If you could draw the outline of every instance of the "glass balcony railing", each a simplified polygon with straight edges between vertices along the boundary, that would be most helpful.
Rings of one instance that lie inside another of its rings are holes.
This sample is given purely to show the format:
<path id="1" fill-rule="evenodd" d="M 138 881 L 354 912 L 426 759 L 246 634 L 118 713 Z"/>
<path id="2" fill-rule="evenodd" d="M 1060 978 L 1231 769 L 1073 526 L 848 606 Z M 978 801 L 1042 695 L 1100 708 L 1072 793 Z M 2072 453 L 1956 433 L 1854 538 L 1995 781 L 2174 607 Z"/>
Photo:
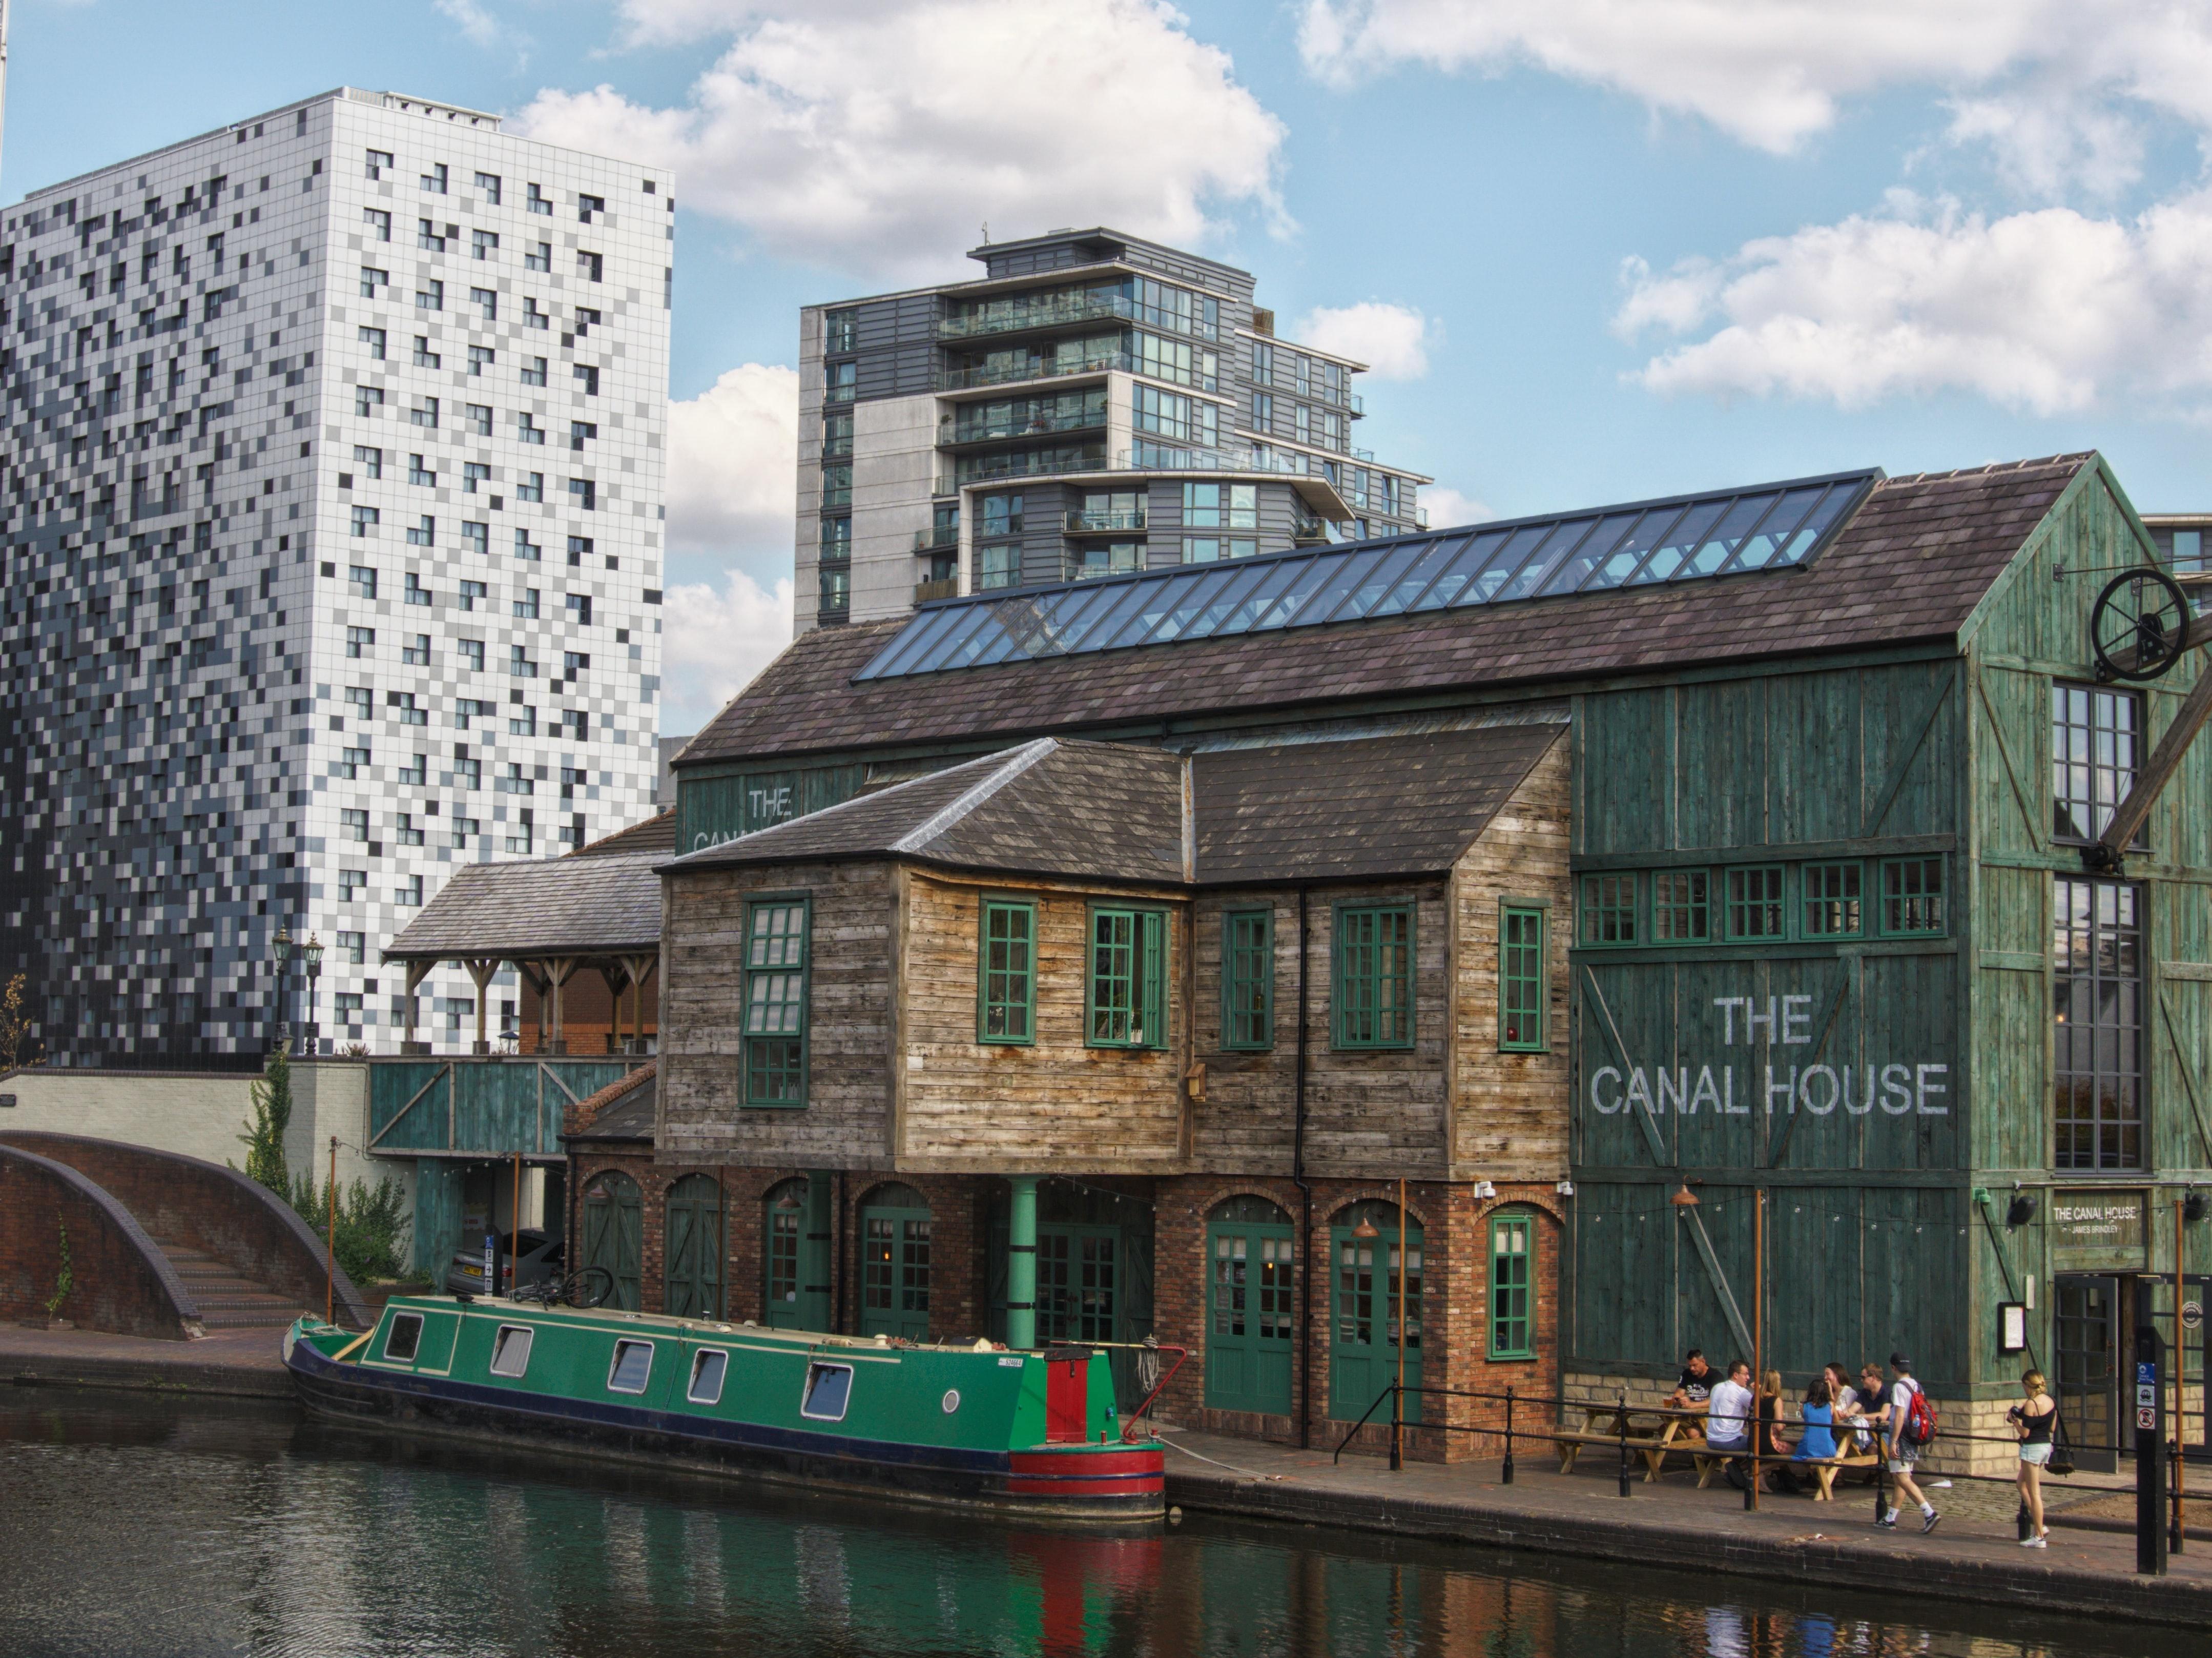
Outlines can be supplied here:
<path id="1" fill-rule="evenodd" d="M 1036 453 L 1019 450 L 963 457 L 950 478 L 939 477 L 938 494 L 957 494 L 959 485 L 1026 477 L 1097 472 L 1108 469 L 1108 458 L 1103 445 L 1085 444 Z"/>
<path id="2" fill-rule="evenodd" d="M 1115 320 L 1138 320 L 1140 309 L 1128 298 L 1116 294 L 1085 293 L 1049 295 L 995 304 L 981 313 L 940 319 L 937 332 L 940 339 L 967 338 L 1013 332 Z"/>
<path id="3" fill-rule="evenodd" d="M 937 527 L 916 532 L 913 551 L 918 554 L 958 548 L 960 530 L 955 527 Z"/>
<path id="4" fill-rule="evenodd" d="M 1143 508 L 1124 510 L 1068 510 L 1064 516 L 1065 532 L 1071 534 L 1102 533 L 1145 531 L 1147 527 L 1147 510 Z"/>
<path id="5" fill-rule="evenodd" d="M 937 390 L 957 391 L 1073 375 L 1105 374 L 1109 371 L 1131 371 L 1131 357 L 1124 352 L 1060 359 L 1032 358 L 1019 363 L 948 368 L 939 371 Z"/>
<path id="6" fill-rule="evenodd" d="M 1104 428 L 1107 412 L 1103 407 L 1066 412 L 1040 412 L 976 419 L 957 416 L 939 420 L 938 442 L 946 444 L 1012 439 Z"/>

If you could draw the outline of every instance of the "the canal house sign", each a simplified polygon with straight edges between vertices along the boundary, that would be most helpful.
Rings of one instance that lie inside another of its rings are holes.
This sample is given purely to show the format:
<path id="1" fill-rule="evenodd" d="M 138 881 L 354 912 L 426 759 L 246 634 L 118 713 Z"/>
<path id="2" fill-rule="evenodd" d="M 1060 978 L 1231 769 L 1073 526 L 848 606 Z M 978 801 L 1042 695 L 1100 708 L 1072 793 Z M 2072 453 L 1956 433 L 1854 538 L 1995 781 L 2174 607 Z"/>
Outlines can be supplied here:
<path id="1" fill-rule="evenodd" d="M 2136 1267 L 2144 1265 L 2146 1238 L 2146 1194 L 2142 1190 L 2062 1189 L 2053 1194 L 2051 1228 L 2054 1265 L 2063 1269 Z"/>

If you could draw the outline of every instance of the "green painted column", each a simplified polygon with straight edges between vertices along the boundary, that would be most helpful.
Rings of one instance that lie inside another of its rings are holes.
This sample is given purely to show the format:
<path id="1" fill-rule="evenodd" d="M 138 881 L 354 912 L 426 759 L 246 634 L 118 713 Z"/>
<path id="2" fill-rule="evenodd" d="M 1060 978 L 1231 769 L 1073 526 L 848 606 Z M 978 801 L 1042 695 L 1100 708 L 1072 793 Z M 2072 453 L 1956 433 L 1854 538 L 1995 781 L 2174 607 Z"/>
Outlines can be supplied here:
<path id="1" fill-rule="evenodd" d="M 826 1172 L 809 1171 L 803 1254 L 801 1263 L 801 1305 L 812 1310 L 807 1326 L 828 1333 L 834 1320 L 831 1289 L 833 1218 L 831 1175 Z"/>
<path id="2" fill-rule="evenodd" d="M 1036 1176 L 1011 1176 L 1012 1197 L 1008 1234 L 1006 1338 L 1008 1347 L 1017 1350 L 1033 1349 L 1036 1344 Z"/>

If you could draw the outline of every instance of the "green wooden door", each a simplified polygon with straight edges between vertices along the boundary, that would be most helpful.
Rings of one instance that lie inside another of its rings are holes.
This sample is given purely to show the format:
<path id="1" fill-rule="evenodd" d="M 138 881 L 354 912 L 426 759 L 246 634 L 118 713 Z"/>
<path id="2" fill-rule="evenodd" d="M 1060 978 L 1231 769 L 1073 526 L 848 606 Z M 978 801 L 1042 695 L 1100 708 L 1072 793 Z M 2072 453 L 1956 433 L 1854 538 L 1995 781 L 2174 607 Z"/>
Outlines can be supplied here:
<path id="1" fill-rule="evenodd" d="M 810 1180 L 802 1176 L 781 1182 L 765 1194 L 763 1225 L 763 1246 L 764 1320 L 770 1327 L 827 1331 L 830 1319 L 827 1295 L 809 1285 L 806 1272 Z"/>
<path id="2" fill-rule="evenodd" d="M 1400 1216 L 1395 1205 L 1370 1199 L 1343 1211 L 1331 1232 L 1334 1309 L 1331 1328 L 1329 1416 L 1334 1419 L 1357 1420 L 1398 1376 L 1401 1306 Z M 1421 1383 L 1423 1234 L 1408 1222 L 1403 1256 L 1404 1382 L 1409 1389 Z M 1404 1420 L 1419 1421 L 1419 1398 L 1409 1393 L 1403 1405 Z M 1387 1404 L 1372 1420 L 1389 1420 Z M 1364 1225 L 1374 1235 L 1358 1235 Z"/>
<path id="3" fill-rule="evenodd" d="M 896 1185 L 877 1189 L 861 1210 L 861 1334 L 884 1334 L 916 1341 L 928 1339 L 931 1277 L 931 1213 L 921 1194 L 909 1186 Z"/>
<path id="4" fill-rule="evenodd" d="M 641 1210 L 639 1187 L 628 1175 L 610 1171 L 596 1177 L 586 1189 L 583 1204 L 583 1264 L 605 1269 L 614 1279 L 614 1289 L 605 1304 L 623 1310 L 641 1311 Z"/>
<path id="5" fill-rule="evenodd" d="M 673 1316 L 721 1319 L 725 1314 L 722 1290 L 722 1191 L 714 1177 L 696 1173 L 682 1178 L 671 1187 L 665 1203 L 664 1311 Z"/>
<path id="6" fill-rule="evenodd" d="M 1122 1339 L 1117 1322 L 1121 1294 L 1121 1228 L 1113 1225 L 1041 1223 L 1037 1233 L 1037 1330 L 1041 1343 L 1099 1343 Z"/>
<path id="7" fill-rule="evenodd" d="M 1219 1204 L 1210 1218 L 1206 1241 L 1208 1265 L 1208 1326 L 1205 1371 L 1206 1404 L 1212 1408 L 1285 1414 L 1291 1411 L 1291 1350 L 1295 1320 L 1293 1287 L 1295 1230 L 1287 1214 L 1265 1199 L 1246 1197 Z"/>

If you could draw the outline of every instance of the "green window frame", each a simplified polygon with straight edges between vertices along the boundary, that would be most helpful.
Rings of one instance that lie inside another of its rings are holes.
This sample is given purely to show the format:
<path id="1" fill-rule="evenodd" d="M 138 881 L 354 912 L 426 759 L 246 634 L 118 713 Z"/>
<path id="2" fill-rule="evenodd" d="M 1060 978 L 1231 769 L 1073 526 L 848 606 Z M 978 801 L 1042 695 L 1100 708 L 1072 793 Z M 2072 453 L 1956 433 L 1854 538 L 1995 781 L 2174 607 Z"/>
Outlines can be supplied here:
<path id="1" fill-rule="evenodd" d="M 1638 876 L 1633 871 L 1613 874 L 1594 874 L 1583 876 L 1581 942 L 1583 945 L 1632 945 L 1638 942 Z"/>
<path id="2" fill-rule="evenodd" d="M 1881 865 L 1880 931 L 1885 936 L 1940 936 L 1947 931 L 1944 859 L 1939 856 L 1884 860 Z"/>
<path id="3" fill-rule="evenodd" d="M 802 893 L 755 898 L 747 902 L 744 972 L 743 1102 L 746 1106 L 803 1108 L 806 1103 L 808 1082 L 807 1005 L 811 966 L 809 956 L 810 899 Z"/>
<path id="4" fill-rule="evenodd" d="M 1806 864 L 1800 871 L 1802 936 L 1808 938 L 1858 936 L 1865 931 L 1863 866 L 1856 862 Z"/>
<path id="5" fill-rule="evenodd" d="M 1489 1324 L 1487 1356 L 1492 1359 L 1532 1359 L 1536 1356 L 1534 1295 L 1535 1256 L 1534 1216 L 1519 1213 L 1493 1215 L 1490 1232 Z"/>
<path id="6" fill-rule="evenodd" d="M 1409 1049 L 1414 1045 L 1414 908 L 1410 903 L 1336 908 L 1334 942 L 1333 1045 L 1347 1050 Z"/>
<path id="7" fill-rule="evenodd" d="M 1726 936 L 1729 942 L 1773 940 L 1787 937 L 1787 909 L 1784 899 L 1784 872 L 1779 866 L 1755 866 L 1728 869 L 1724 875 Z"/>
<path id="8" fill-rule="evenodd" d="M 1510 1051 L 1544 1051 L 1547 1047 L 1546 1027 L 1547 978 L 1545 958 L 1545 911 L 1540 907 L 1508 903 L 1500 908 L 1498 989 L 1500 1050 Z"/>
<path id="9" fill-rule="evenodd" d="M 1089 914 L 1085 1045 L 1092 1047 L 1153 1048 L 1165 1046 L 1165 914 L 1160 911 L 1096 907 Z"/>
<path id="10" fill-rule="evenodd" d="M 1272 909 L 1226 911 L 1222 917 L 1222 976 L 1223 995 L 1221 1045 L 1226 1051 L 1267 1051 L 1274 1046 L 1273 997 L 1274 978 Z"/>
<path id="11" fill-rule="evenodd" d="M 1711 938 L 1711 871 L 1704 869 L 1656 871 L 1652 877 L 1652 938 L 1658 943 L 1709 942 Z"/>
<path id="12" fill-rule="evenodd" d="M 1035 1035 L 1036 905 L 1026 900 L 985 899 L 979 923 L 977 1041 L 989 1045 L 1034 1045 Z"/>

